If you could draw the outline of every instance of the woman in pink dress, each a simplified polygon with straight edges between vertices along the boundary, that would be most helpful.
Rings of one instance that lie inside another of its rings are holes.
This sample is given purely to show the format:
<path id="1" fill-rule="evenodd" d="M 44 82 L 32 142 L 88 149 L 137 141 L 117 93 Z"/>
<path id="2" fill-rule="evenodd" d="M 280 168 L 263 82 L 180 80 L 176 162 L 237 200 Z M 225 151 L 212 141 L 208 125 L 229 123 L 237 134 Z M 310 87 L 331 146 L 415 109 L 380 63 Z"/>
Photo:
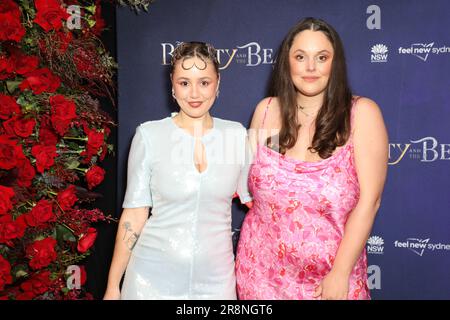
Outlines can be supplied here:
<path id="1" fill-rule="evenodd" d="M 249 186 L 254 198 L 254 205 L 247 215 L 242 225 L 236 260 L 237 289 L 239 299 L 370 299 L 367 283 L 367 263 L 365 244 L 369 235 L 378 209 L 387 171 L 388 151 L 388 138 L 381 111 L 375 102 L 367 98 L 352 96 L 348 83 L 342 42 L 334 29 L 322 20 L 307 17 L 292 28 L 281 45 L 272 79 L 271 96 L 261 101 L 256 108 L 252 121 L 250 135 L 255 152 L 255 158 L 249 174 Z"/>

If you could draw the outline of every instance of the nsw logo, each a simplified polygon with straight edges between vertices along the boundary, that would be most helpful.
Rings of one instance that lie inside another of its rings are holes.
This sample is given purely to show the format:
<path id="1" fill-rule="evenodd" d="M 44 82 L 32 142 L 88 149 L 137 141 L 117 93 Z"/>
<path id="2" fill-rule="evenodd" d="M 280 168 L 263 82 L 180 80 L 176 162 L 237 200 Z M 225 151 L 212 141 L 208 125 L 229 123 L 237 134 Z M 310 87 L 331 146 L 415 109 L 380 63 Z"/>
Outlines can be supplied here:
<path id="1" fill-rule="evenodd" d="M 386 45 L 382 44 L 377 44 L 371 47 L 371 62 L 374 63 L 383 62 L 387 62 L 388 54 L 388 48 Z"/>
<path id="2" fill-rule="evenodd" d="M 384 239 L 378 236 L 372 236 L 368 239 L 367 244 L 367 253 L 370 254 L 383 254 L 384 248 Z"/>

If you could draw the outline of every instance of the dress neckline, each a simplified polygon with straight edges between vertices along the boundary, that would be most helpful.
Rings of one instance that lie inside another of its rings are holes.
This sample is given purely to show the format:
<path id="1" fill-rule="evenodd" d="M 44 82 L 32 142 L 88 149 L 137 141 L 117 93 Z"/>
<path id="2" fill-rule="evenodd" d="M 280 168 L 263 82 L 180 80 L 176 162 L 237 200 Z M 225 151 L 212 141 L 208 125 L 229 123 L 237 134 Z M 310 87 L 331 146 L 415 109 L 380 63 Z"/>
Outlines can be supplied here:
<path id="1" fill-rule="evenodd" d="M 260 148 L 264 148 L 269 153 L 278 157 L 282 160 L 287 162 L 289 163 L 296 164 L 304 166 L 310 166 L 312 167 L 317 166 L 321 166 L 328 163 L 342 153 L 351 146 L 352 146 L 352 142 L 350 140 L 349 142 L 345 144 L 345 145 L 335 152 L 329 157 L 328 158 L 316 161 L 307 161 L 298 159 L 288 156 L 282 154 L 270 148 L 263 144 L 259 144 Z"/>
<path id="2" fill-rule="evenodd" d="M 186 136 L 190 137 L 191 139 L 195 139 L 195 137 L 189 133 L 189 132 L 182 128 L 177 125 L 174 121 L 173 117 L 179 113 L 177 112 L 173 112 L 170 117 L 167 118 L 173 127 L 181 132 Z M 215 118 L 211 116 L 213 123 L 213 124 L 212 128 L 207 131 L 201 136 L 199 137 L 201 140 L 209 135 L 216 130 L 216 120 Z"/>

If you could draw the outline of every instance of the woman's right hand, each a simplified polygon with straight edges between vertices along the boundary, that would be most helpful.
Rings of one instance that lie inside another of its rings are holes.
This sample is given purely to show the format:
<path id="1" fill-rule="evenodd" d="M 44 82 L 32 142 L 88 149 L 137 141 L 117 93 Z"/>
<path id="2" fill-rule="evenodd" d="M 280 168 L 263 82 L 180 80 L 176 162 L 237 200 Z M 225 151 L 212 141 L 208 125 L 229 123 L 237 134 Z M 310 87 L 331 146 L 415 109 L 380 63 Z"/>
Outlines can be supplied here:
<path id="1" fill-rule="evenodd" d="M 103 300 L 120 300 L 120 292 L 119 288 L 114 289 L 110 289 L 108 287 L 104 295 Z"/>

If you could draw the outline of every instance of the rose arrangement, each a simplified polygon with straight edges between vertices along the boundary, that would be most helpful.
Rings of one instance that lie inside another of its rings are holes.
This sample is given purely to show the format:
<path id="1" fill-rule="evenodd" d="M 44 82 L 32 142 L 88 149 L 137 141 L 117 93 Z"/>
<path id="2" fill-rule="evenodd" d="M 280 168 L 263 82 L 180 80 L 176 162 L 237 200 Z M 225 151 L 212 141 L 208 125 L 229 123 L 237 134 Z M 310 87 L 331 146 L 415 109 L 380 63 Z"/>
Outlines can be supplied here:
<path id="1" fill-rule="evenodd" d="M 113 152 L 113 146 L 107 142 L 113 122 L 108 114 L 102 111 L 97 96 L 113 97 L 113 76 L 116 65 L 98 38 L 106 25 L 102 18 L 100 1 L 54 0 L 1 0 L 0 5 L 0 299 L 88 299 L 93 297 L 82 288 L 87 278 L 82 263 L 95 241 L 97 233 L 94 226 L 96 222 L 113 220 L 97 209 L 88 209 L 87 205 L 99 195 L 91 191 L 103 181 L 105 173 L 100 164 L 107 154 Z M 67 273 L 68 266 L 77 266 L 78 273 Z M 78 281 L 70 282 L 74 275 L 78 276 Z"/>

